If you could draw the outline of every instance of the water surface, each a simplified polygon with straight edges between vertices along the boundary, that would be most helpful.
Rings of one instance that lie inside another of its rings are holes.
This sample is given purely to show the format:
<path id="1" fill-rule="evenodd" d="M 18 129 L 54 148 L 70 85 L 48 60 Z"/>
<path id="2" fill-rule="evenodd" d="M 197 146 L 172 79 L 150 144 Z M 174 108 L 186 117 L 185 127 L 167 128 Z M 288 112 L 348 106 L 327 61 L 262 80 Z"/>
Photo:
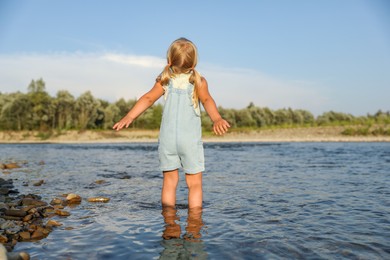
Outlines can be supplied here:
<path id="1" fill-rule="evenodd" d="M 176 258 L 217 259 L 390 259 L 390 143 L 205 143 L 206 169 L 204 176 L 204 208 L 201 215 L 189 215 L 187 207 L 187 192 L 183 174 L 178 187 L 178 210 L 168 217 L 168 221 L 174 221 L 172 225 L 167 225 L 167 216 L 163 214 L 160 204 L 160 195 L 162 176 L 158 169 L 157 143 L 134 143 L 130 144 L 0 144 L 0 161 L 17 161 L 23 164 L 23 168 L 14 170 L 4 178 L 13 178 L 17 189 L 22 193 L 33 193 L 41 195 L 46 202 L 65 193 L 77 193 L 83 197 L 102 196 L 112 198 L 108 204 L 94 204 L 83 201 L 79 206 L 69 209 L 72 215 L 67 218 L 54 217 L 65 225 L 55 229 L 47 238 L 37 242 L 18 243 L 14 250 L 29 252 L 33 259 L 172 259 Z M 188 230 L 195 230 L 199 237 L 188 239 Z M 44 185 L 36 187 L 31 184 L 40 179 L 46 180 Z M 164 234 L 176 234 L 168 240 L 163 238 Z M 96 184 L 95 180 L 106 180 L 104 184 Z"/>

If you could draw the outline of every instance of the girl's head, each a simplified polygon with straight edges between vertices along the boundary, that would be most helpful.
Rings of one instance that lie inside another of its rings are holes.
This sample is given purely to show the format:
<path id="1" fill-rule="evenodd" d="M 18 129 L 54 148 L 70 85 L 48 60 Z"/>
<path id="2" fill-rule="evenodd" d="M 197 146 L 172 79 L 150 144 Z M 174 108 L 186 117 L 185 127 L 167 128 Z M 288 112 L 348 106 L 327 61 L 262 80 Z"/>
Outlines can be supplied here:
<path id="1" fill-rule="evenodd" d="M 169 48 L 167 52 L 167 66 L 171 68 L 174 73 L 187 73 L 193 70 L 197 64 L 197 49 L 195 45 L 189 40 L 185 38 L 179 38 L 172 43 Z"/>
<path id="2" fill-rule="evenodd" d="M 169 80 L 176 74 L 185 73 L 191 73 L 189 80 L 195 87 L 194 98 L 197 105 L 198 101 L 198 89 L 201 85 L 201 77 L 199 73 L 195 70 L 197 63 L 198 58 L 196 46 L 189 40 L 185 38 L 179 38 L 172 43 L 169 48 L 167 52 L 167 64 L 163 71 L 157 79 L 163 86 L 169 84 Z"/>

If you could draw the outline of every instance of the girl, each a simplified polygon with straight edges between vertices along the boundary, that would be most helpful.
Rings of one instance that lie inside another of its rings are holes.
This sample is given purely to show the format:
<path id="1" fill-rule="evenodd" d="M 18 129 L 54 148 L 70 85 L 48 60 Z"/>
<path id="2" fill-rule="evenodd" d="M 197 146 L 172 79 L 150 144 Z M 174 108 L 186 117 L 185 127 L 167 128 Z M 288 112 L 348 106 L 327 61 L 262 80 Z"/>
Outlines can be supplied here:
<path id="1" fill-rule="evenodd" d="M 170 45 L 167 54 L 167 64 L 161 74 L 157 77 L 156 82 L 152 89 L 141 97 L 127 115 L 114 125 L 113 129 L 119 131 L 124 127 L 128 127 L 133 121 L 164 94 L 165 102 L 160 130 L 158 152 L 159 150 L 160 168 L 163 172 L 163 183 L 161 199 L 163 206 L 175 207 L 176 201 L 176 190 L 179 178 L 178 170 L 181 166 L 186 174 L 186 182 L 189 190 L 188 195 L 189 208 L 202 207 L 202 173 L 204 169 L 204 160 L 203 145 L 201 139 L 201 124 L 199 102 L 200 101 L 213 122 L 213 131 L 218 135 L 225 134 L 230 126 L 220 115 L 215 103 L 208 90 L 207 81 L 195 69 L 197 62 L 197 50 L 195 45 L 190 41 L 184 38 L 179 38 Z"/>

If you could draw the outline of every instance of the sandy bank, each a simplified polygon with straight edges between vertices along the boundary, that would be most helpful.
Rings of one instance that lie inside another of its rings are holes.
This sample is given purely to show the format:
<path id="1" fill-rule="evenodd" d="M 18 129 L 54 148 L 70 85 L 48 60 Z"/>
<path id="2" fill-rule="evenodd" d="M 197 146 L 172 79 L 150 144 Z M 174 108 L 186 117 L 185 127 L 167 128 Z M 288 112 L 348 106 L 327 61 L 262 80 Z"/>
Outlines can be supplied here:
<path id="1" fill-rule="evenodd" d="M 206 134 L 203 139 L 206 142 L 390 142 L 390 136 L 346 136 L 341 134 L 343 127 L 312 127 L 310 128 L 298 128 L 272 129 L 238 132 L 240 131 L 233 131 L 223 136 L 218 136 Z M 9 131 L 4 131 L 0 132 L 0 143 L 110 143 L 133 142 L 157 142 L 158 138 L 158 131 L 154 130 L 139 130 L 127 129 L 119 132 L 107 130 L 108 131 L 65 131 L 57 133 L 48 134 L 40 133 L 36 131 L 23 131 L 19 132 Z"/>

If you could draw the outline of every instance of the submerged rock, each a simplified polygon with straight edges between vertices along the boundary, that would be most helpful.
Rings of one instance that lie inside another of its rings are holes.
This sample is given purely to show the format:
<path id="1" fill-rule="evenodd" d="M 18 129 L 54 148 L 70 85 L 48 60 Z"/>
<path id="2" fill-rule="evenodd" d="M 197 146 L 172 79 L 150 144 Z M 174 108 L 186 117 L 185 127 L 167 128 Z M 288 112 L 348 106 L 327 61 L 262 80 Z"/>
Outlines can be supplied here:
<path id="1" fill-rule="evenodd" d="M 40 186 L 46 182 L 44 180 L 40 180 L 38 181 L 34 183 L 33 182 L 33 186 Z"/>
<path id="2" fill-rule="evenodd" d="M 60 226 L 63 224 L 59 222 L 54 220 L 50 220 L 46 223 L 46 227 L 53 227 Z"/>
<path id="3" fill-rule="evenodd" d="M 80 196 L 76 194 L 71 193 L 67 195 L 66 199 L 69 205 L 70 204 L 77 204 L 81 203 L 82 200 L 81 196 Z"/>
<path id="4" fill-rule="evenodd" d="M 10 169 L 21 168 L 21 166 L 20 166 L 16 163 L 10 163 L 6 164 L 3 164 L 4 169 Z"/>
<path id="5" fill-rule="evenodd" d="M 4 247 L 9 251 L 11 251 L 18 241 L 29 241 L 41 239 L 45 237 L 51 232 L 53 227 L 58 225 L 49 222 L 44 225 L 43 218 L 50 216 L 50 214 L 54 215 L 54 207 L 41 200 L 41 197 L 33 194 L 24 195 L 20 195 L 16 197 L 11 197 L 12 193 L 0 195 L 0 220 L 0 246 Z M 12 181 L 6 181 L 0 177 L 0 189 L 13 189 Z M 12 253 L 12 259 L 29 259 L 27 253 L 23 256 L 18 253 Z M 8 259 L 6 258 L 2 258 L 0 252 L 0 259 Z M 9 260 L 11 258 L 7 255 Z"/>
<path id="6" fill-rule="evenodd" d="M 106 203 L 110 201 L 110 198 L 102 197 L 90 197 L 92 198 L 88 198 L 88 202 L 99 202 Z"/>
<path id="7" fill-rule="evenodd" d="M 70 216 L 70 213 L 68 211 L 60 210 L 55 210 L 55 214 L 59 216 Z"/>

